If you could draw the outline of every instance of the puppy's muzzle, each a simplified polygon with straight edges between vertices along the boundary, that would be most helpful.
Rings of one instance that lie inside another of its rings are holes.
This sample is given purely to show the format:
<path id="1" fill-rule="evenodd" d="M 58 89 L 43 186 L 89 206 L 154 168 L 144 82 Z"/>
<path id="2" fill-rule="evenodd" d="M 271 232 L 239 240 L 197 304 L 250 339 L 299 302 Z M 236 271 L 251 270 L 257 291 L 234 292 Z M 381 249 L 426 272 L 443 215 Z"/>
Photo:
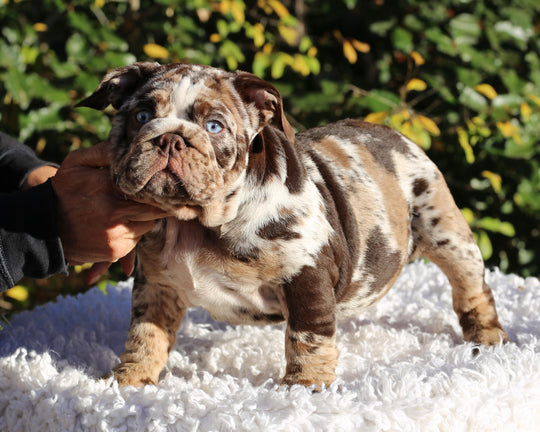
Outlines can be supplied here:
<path id="1" fill-rule="evenodd" d="M 164 154 L 173 154 L 180 152 L 186 148 L 193 147 L 189 141 L 177 133 L 166 133 L 162 135 L 153 139 L 152 143 L 163 151 Z"/>

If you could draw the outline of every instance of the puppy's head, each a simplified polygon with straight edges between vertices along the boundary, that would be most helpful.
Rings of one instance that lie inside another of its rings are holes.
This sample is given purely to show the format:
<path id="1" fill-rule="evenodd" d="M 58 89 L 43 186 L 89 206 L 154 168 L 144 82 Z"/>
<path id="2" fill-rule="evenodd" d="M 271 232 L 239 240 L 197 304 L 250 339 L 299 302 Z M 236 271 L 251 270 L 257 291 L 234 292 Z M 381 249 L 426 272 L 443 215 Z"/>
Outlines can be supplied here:
<path id="1" fill-rule="evenodd" d="M 199 218 L 204 225 L 215 226 L 232 219 L 236 213 L 238 203 L 234 196 L 245 178 L 254 141 L 263 128 L 272 123 L 283 132 L 288 140 L 294 140 L 294 132 L 283 114 L 281 97 L 275 87 L 251 74 L 243 72 L 229 72 L 205 66 L 184 64 L 163 65 L 144 62 L 116 69 L 106 75 L 95 92 L 77 105 L 102 110 L 110 104 L 117 109 L 109 139 L 111 147 L 111 169 L 114 181 L 122 193 L 135 200 L 156 205 L 182 219 Z"/>

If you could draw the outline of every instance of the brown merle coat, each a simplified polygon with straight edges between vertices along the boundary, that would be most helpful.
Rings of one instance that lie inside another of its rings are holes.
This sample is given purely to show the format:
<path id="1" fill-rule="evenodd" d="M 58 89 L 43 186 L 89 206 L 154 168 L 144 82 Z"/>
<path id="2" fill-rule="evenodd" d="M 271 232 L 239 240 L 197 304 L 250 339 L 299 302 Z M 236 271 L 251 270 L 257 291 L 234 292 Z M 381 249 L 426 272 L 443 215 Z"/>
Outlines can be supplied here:
<path id="1" fill-rule="evenodd" d="M 125 196 L 163 208 L 172 216 L 157 223 L 155 229 L 143 238 L 137 249 L 139 259 L 133 292 L 132 320 L 125 351 L 113 373 L 121 385 L 155 383 L 175 342 L 175 336 L 187 307 L 202 306 L 216 319 L 236 324 L 263 324 L 286 321 L 285 349 L 287 366 L 283 383 L 328 384 L 334 380 L 338 355 L 335 340 L 337 318 L 356 316 L 387 293 L 406 262 L 422 254 L 440 266 L 452 284 L 454 308 L 462 325 L 465 340 L 492 346 L 507 338 L 498 321 L 492 294 L 484 279 L 484 267 L 480 252 L 438 169 L 413 142 L 387 128 L 354 120 L 347 120 L 295 134 L 283 114 L 280 95 L 273 86 L 246 72 L 231 73 L 200 65 L 139 63 L 109 72 L 94 94 L 79 104 L 101 110 L 111 103 L 118 110 L 110 136 L 113 179 Z"/>

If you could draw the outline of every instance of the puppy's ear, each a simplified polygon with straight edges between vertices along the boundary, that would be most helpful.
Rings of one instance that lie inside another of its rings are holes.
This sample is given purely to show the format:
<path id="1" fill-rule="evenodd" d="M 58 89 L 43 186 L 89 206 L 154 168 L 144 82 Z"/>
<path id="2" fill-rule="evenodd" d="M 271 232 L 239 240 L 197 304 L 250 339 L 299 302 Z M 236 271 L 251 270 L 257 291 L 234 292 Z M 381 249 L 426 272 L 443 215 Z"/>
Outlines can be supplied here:
<path id="1" fill-rule="evenodd" d="M 295 137 L 294 130 L 286 118 L 283 109 L 283 105 L 281 96 L 278 90 L 272 85 L 253 74 L 239 71 L 234 80 L 234 86 L 246 104 L 254 104 L 259 111 L 260 117 L 260 126 L 262 127 L 273 122 L 278 128 L 284 132 L 289 142 L 294 143 Z"/>
<path id="2" fill-rule="evenodd" d="M 161 67 L 160 63 L 150 62 L 140 62 L 115 69 L 105 75 L 95 92 L 78 103 L 75 107 L 87 107 L 99 110 L 103 110 L 110 104 L 117 110 L 124 102 L 128 98 L 143 84 L 147 81 L 157 68 Z"/>

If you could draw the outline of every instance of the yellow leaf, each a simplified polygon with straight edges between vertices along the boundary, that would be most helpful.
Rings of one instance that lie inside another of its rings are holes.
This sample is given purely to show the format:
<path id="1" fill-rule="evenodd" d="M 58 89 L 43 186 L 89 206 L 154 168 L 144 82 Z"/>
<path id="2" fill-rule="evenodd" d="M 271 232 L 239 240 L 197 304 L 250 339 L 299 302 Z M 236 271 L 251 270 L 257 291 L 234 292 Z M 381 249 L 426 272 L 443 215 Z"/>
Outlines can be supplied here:
<path id="1" fill-rule="evenodd" d="M 308 57 L 316 57 L 318 53 L 318 52 L 317 48 L 313 46 L 313 47 L 310 48 L 307 53 Z"/>
<path id="2" fill-rule="evenodd" d="M 530 119 L 532 111 L 530 105 L 525 102 L 523 102 L 520 107 L 521 116 L 525 122 L 528 122 Z"/>
<path id="3" fill-rule="evenodd" d="M 383 112 L 371 113 L 369 114 L 365 117 L 364 121 L 371 123 L 382 124 L 384 124 L 384 122 L 389 113 L 388 111 L 381 111 Z"/>
<path id="4" fill-rule="evenodd" d="M 370 52 L 370 45 L 367 43 L 361 42 L 355 39 L 352 39 L 351 42 L 354 47 L 357 51 L 362 53 L 366 53 Z"/>
<path id="5" fill-rule="evenodd" d="M 528 98 L 534 102 L 535 102 L 536 105 L 540 106 L 540 97 L 539 97 L 535 95 L 529 95 Z"/>
<path id="6" fill-rule="evenodd" d="M 34 30 L 37 32 L 43 32 L 47 31 L 48 27 L 47 24 L 39 22 L 33 25 Z"/>
<path id="7" fill-rule="evenodd" d="M 273 49 L 273 45 L 269 43 L 267 43 L 263 46 L 262 51 L 264 54 L 268 54 L 272 53 Z"/>
<path id="8" fill-rule="evenodd" d="M 407 90 L 422 91 L 426 89 L 427 88 L 427 84 L 422 80 L 415 78 L 413 78 L 408 82 L 406 86 Z"/>
<path id="9" fill-rule="evenodd" d="M 473 211 L 469 208 L 464 208 L 460 210 L 462 211 L 461 212 L 468 224 L 471 225 L 474 221 L 474 215 Z"/>
<path id="10" fill-rule="evenodd" d="M 253 40 L 256 47 L 262 47 L 264 44 L 266 40 L 264 33 L 265 28 L 264 27 L 261 23 L 256 23 L 253 27 L 254 32 L 254 36 Z"/>
<path id="11" fill-rule="evenodd" d="M 166 59 L 169 57 L 169 53 L 167 49 L 160 45 L 153 43 L 148 43 L 143 46 L 143 50 L 149 57 L 162 59 Z"/>
<path id="12" fill-rule="evenodd" d="M 290 14 L 288 10 L 280 1 L 276 0 L 269 0 L 268 3 L 280 18 L 285 18 L 289 16 Z"/>
<path id="13" fill-rule="evenodd" d="M 417 66 L 420 66 L 426 63 L 424 59 L 417 51 L 413 51 L 412 53 L 411 51 L 411 56 L 414 62 Z"/>
<path id="14" fill-rule="evenodd" d="M 504 122 L 497 122 L 496 125 L 499 129 L 505 138 L 513 137 L 511 136 L 515 134 L 516 130 L 515 126 L 511 123 L 511 122 L 508 121 Z"/>
<path id="15" fill-rule="evenodd" d="M 220 5 L 220 9 L 222 14 L 226 14 L 231 11 L 233 2 L 230 0 L 223 0 L 218 4 Z"/>
<path id="16" fill-rule="evenodd" d="M 489 84 L 480 84 L 475 87 L 475 89 L 477 92 L 482 94 L 488 98 L 488 99 L 493 100 L 496 96 L 497 98 L 497 93 L 493 87 Z"/>
<path id="17" fill-rule="evenodd" d="M 290 46 L 294 45 L 298 36 L 298 32 L 293 28 L 282 24 L 278 24 L 278 30 L 280 34 Z"/>
<path id="18" fill-rule="evenodd" d="M 458 138 L 458 140 L 465 153 L 466 159 L 469 164 L 472 164 L 475 160 L 475 158 L 473 150 L 471 144 L 469 143 L 469 139 L 468 134 L 463 128 L 459 127 L 457 130 Z"/>
<path id="19" fill-rule="evenodd" d="M 20 285 L 17 285 L 13 287 L 6 291 L 6 296 L 18 301 L 23 302 L 28 299 L 29 294 L 26 288 Z"/>
<path id="20" fill-rule="evenodd" d="M 241 25 L 245 22 L 245 17 L 244 8 L 243 10 L 244 2 L 240 3 L 236 1 L 232 3 L 231 10 L 233 18 L 235 22 Z"/>
<path id="21" fill-rule="evenodd" d="M 423 128 L 428 131 L 431 135 L 435 136 L 439 136 L 440 134 L 440 130 L 435 122 L 431 119 L 422 115 L 418 115 L 418 119 Z"/>
<path id="22" fill-rule="evenodd" d="M 343 43 L 343 51 L 344 55 L 351 64 L 357 63 L 356 62 L 358 57 L 355 49 L 351 42 L 348 40 L 344 40 Z"/>
<path id="23" fill-rule="evenodd" d="M 482 170 L 482 175 L 489 180 L 495 192 L 498 193 L 501 191 L 502 184 L 502 180 L 501 176 L 497 174 L 490 171 L 484 170 L 483 172 Z"/>
<path id="24" fill-rule="evenodd" d="M 309 65 L 307 63 L 305 59 L 302 55 L 298 54 L 296 54 L 294 58 L 294 60 L 292 66 L 294 70 L 299 72 L 304 76 L 308 76 L 310 73 Z"/>
<path id="25" fill-rule="evenodd" d="M 217 43 L 221 41 L 221 36 L 217 33 L 212 33 L 209 38 L 210 42 L 215 43 Z"/>
<path id="26" fill-rule="evenodd" d="M 95 0 L 95 6 L 99 8 L 103 8 L 105 4 L 105 0 Z"/>

